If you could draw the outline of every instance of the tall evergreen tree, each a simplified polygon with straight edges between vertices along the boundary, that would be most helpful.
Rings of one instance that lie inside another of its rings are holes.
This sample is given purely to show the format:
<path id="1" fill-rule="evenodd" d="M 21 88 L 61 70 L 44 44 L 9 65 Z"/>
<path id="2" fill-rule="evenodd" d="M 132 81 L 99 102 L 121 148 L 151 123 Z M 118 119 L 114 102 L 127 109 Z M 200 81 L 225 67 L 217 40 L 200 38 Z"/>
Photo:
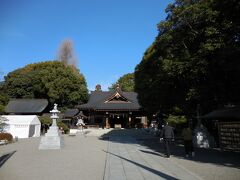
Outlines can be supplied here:
<path id="1" fill-rule="evenodd" d="M 146 51 L 142 60 L 136 67 L 135 72 L 135 88 L 139 95 L 139 100 L 142 106 L 148 110 L 153 112 L 160 109 L 170 114 L 176 106 L 183 110 L 186 114 L 195 112 L 197 104 L 201 104 L 203 111 L 209 111 L 217 106 L 226 104 L 230 102 L 237 104 L 240 102 L 240 94 L 238 93 L 240 89 L 240 64 L 238 60 L 240 53 L 240 27 L 239 23 L 240 3 L 235 0 L 225 1 L 213 0 L 209 1 L 205 0 L 176 0 L 174 3 L 169 5 L 166 10 L 168 17 L 158 25 L 159 33 L 156 39 L 147 51 Z"/>
<path id="2" fill-rule="evenodd" d="M 122 91 L 133 92 L 134 90 L 134 84 L 135 86 L 134 77 L 134 73 L 129 73 L 127 74 L 126 74 L 119 78 L 116 83 L 112 84 L 110 88 L 109 86 L 109 90 L 111 90 L 115 89 L 118 84 L 121 87 Z"/>

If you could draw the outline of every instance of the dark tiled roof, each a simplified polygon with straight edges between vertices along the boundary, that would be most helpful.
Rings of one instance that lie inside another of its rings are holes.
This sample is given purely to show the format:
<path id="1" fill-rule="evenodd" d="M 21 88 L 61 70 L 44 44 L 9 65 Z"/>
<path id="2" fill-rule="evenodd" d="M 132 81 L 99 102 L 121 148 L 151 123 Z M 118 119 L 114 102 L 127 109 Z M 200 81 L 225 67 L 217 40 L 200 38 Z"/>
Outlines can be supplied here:
<path id="1" fill-rule="evenodd" d="M 81 111 L 75 116 L 86 118 L 88 117 L 84 115 L 82 111 Z"/>
<path id="2" fill-rule="evenodd" d="M 125 92 L 119 91 L 115 90 L 117 91 L 93 91 L 90 95 L 90 97 L 88 103 L 82 105 L 76 106 L 80 109 L 85 109 L 104 110 L 127 110 L 131 111 L 138 110 L 141 108 L 138 102 L 137 97 L 137 93 L 133 92 Z M 112 101 L 106 102 L 115 96 L 117 92 L 127 102 L 121 101 Z"/>
<path id="3" fill-rule="evenodd" d="M 33 113 L 39 113 L 43 112 L 43 110 L 47 107 L 48 103 L 49 102 L 45 99 L 11 99 L 5 109 L 6 113 L 22 114 Z"/>
<path id="4" fill-rule="evenodd" d="M 240 119 L 240 107 L 229 107 L 225 108 L 213 111 L 203 116 L 202 117 L 202 118 L 207 119 L 217 119 L 215 120 L 220 119 Z"/>
<path id="5" fill-rule="evenodd" d="M 64 117 L 66 118 L 67 117 L 73 117 L 79 113 L 79 109 L 67 109 L 64 113 Z"/>

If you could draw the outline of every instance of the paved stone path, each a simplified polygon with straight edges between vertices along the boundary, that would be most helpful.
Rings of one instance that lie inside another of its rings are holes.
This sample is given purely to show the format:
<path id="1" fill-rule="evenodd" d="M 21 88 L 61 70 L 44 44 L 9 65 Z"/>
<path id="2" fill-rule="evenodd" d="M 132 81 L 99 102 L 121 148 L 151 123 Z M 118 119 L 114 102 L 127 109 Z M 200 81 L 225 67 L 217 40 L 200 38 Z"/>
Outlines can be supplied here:
<path id="1" fill-rule="evenodd" d="M 135 138 L 128 136 L 118 136 L 110 136 L 109 139 L 108 152 L 106 164 L 104 180 L 156 180 L 167 179 L 171 180 L 182 179 L 186 180 L 201 179 L 201 178 L 180 166 L 175 163 L 169 158 L 162 157 L 161 154 L 157 154 L 149 149 L 145 147 L 138 144 L 137 143 Z"/>
<path id="2" fill-rule="evenodd" d="M 213 150 L 197 149 L 195 159 L 185 159 L 183 147 L 176 146 L 171 148 L 173 155 L 170 159 L 162 156 L 163 150 L 162 144 L 159 143 L 159 139 L 148 133 L 144 130 L 106 130 L 96 129 L 92 130 L 88 129 L 84 131 L 85 135 L 79 133 L 75 136 L 64 135 L 64 140 L 65 146 L 60 150 L 39 150 L 38 147 L 40 142 L 40 138 L 21 139 L 17 142 L 11 144 L 0 146 L 0 157 L 7 160 L 0 165 L 0 180 L 144 180 L 156 180 L 167 179 L 174 180 L 178 179 L 189 180 L 198 179 L 222 180 L 226 179 L 231 180 L 240 180 L 240 153 L 235 153 L 221 152 Z"/>
<path id="3" fill-rule="evenodd" d="M 182 167 L 206 180 L 226 180 L 224 179 L 233 180 L 240 180 L 240 153 L 226 151 L 222 151 L 219 149 L 213 149 L 195 148 L 195 154 L 196 154 L 195 158 L 185 158 L 185 154 L 183 145 L 181 144 L 181 140 L 177 139 L 176 138 L 176 142 L 172 144 L 171 149 L 171 153 L 174 155 L 170 159 L 172 162 Z M 137 137 L 139 144 L 143 145 L 153 152 L 151 153 L 156 155 L 164 153 L 164 149 L 163 144 L 159 142 L 159 137 L 155 137 L 151 134 L 147 133 L 149 135 L 141 138 Z"/>

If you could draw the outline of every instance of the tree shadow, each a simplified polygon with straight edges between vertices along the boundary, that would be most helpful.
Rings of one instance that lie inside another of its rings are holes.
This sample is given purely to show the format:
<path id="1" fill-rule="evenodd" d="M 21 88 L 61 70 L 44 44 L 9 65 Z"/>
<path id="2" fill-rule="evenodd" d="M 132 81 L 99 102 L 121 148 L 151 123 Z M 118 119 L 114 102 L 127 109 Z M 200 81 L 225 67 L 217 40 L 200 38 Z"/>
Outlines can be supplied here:
<path id="1" fill-rule="evenodd" d="M 141 164 L 128 159 L 123 157 L 110 152 L 108 152 L 104 150 L 103 151 L 105 152 L 112 155 L 117 157 L 121 159 L 131 163 L 148 171 L 161 177 L 165 179 L 172 180 L 178 180 L 178 179 L 174 177 L 164 173 L 160 171 L 158 171 L 156 170 Z"/>
<path id="2" fill-rule="evenodd" d="M 0 157 L 0 169 L 4 163 L 17 151 L 12 151 L 12 152 L 4 154 Z"/>
<path id="3" fill-rule="evenodd" d="M 155 155 L 163 157 L 165 157 L 165 156 L 158 152 L 149 151 L 143 150 L 140 149 L 141 152 Z"/>
<path id="4" fill-rule="evenodd" d="M 186 158 L 188 159 L 188 160 L 197 162 L 206 163 L 210 163 L 222 166 L 231 167 L 237 168 L 240 169 L 240 153 L 237 152 L 223 151 L 219 149 L 207 148 L 209 149 L 201 148 L 194 148 L 195 153 L 195 157 Z M 139 144 L 140 143 L 146 147 L 156 152 L 165 153 L 164 147 L 164 143 L 159 142 L 159 139 L 153 138 L 152 139 L 146 140 L 140 140 Z M 171 151 L 171 154 L 179 158 L 186 159 L 185 156 L 185 151 L 183 143 L 180 139 L 174 143 L 172 143 L 170 147 Z"/>
<path id="5" fill-rule="evenodd" d="M 165 154 L 165 150 L 163 142 L 159 142 L 159 137 L 156 137 L 152 134 L 150 134 L 144 130 L 128 129 L 116 129 L 118 130 L 113 130 L 107 133 L 100 137 L 99 138 L 99 139 L 109 141 L 115 141 L 119 143 L 126 143 L 137 144 L 145 147 L 146 148 L 151 150 L 152 151 L 140 150 L 144 153 L 147 153 L 162 156 L 162 154 Z M 196 156 L 193 158 L 189 158 L 186 160 L 204 163 L 209 163 L 219 165 L 221 166 L 232 167 L 240 169 L 240 152 L 222 151 L 221 149 L 217 149 L 209 148 L 208 149 L 202 148 L 194 148 Z M 185 159 L 185 152 L 183 144 L 181 137 L 176 137 L 176 140 L 170 145 L 171 155 L 172 155 L 178 158 Z M 135 139 L 135 141 L 131 141 L 123 140 L 127 138 L 123 138 L 126 137 L 130 137 Z M 115 138 L 110 138 L 110 137 L 114 137 Z"/>

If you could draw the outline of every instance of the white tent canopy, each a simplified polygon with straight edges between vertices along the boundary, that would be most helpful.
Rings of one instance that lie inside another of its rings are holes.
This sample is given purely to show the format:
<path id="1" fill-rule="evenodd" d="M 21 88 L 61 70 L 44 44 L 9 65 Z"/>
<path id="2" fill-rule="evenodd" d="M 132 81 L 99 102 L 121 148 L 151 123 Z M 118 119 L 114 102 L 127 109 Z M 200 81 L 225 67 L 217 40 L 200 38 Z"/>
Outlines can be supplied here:
<path id="1" fill-rule="evenodd" d="M 41 124 L 37 116 L 35 115 L 5 115 L 1 117 L 5 117 L 8 121 L 6 121 L 7 126 L 8 125 L 5 129 L 5 131 L 11 134 L 12 134 L 13 137 L 23 138 L 34 137 L 38 137 L 40 136 L 40 132 Z"/>

